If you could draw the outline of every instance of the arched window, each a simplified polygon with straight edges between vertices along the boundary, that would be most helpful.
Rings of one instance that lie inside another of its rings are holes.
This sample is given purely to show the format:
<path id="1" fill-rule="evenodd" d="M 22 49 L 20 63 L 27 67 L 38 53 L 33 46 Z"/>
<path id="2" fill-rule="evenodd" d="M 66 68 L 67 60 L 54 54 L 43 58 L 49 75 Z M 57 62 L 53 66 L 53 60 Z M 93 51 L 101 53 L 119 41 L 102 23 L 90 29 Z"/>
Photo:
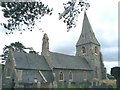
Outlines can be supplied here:
<path id="1" fill-rule="evenodd" d="M 63 72 L 60 72 L 59 77 L 60 75 L 60 80 L 64 80 L 64 76 Z"/>
<path id="2" fill-rule="evenodd" d="M 69 79 L 70 81 L 73 80 L 73 74 L 70 70 L 69 75 Z"/>
<path id="3" fill-rule="evenodd" d="M 82 47 L 82 53 L 86 53 L 85 47 Z"/>
<path id="4" fill-rule="evenodd" d="M 99 48 L 95 47 L 95 53 L 98 54 L 98 49 Z"/>

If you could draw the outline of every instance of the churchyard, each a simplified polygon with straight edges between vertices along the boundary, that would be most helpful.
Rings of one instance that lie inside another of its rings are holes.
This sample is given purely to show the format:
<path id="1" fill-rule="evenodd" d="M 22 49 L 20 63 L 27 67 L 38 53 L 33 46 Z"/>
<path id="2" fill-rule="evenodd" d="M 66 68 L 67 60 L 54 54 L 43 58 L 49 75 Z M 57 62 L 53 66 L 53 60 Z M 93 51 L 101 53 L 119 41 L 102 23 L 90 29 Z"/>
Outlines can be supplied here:
<path id="1" fill-rule="evenodd" d="M 37 84 L 37 82 L 35 86 L 38 88 L 41 87 L 39 88 L 56 88 L 61 89 L 68 88 L 72 88 L 72 90 L 74 90 L 76 88 L 116 88 L 116 80 L 111 80 L 105 79 L 107 80 L 98 81 L 91 83 L 89 81 L 81 82 L 82 83 L 69 82 L 61 81 L 63 82 L 55 83 L 53 81 L 53 85 L 52 83 L 48 84 L 50 83 L 40 83 L 40 85 Z M 37 87 L 38 85 L 39 87 Z"/>
<path id="2" fill-rule="evenodd" d="M 49 85 L 51 84 L 47 84 L 45 85 L 46 84 L 42 84 L 41 83 L 40 88 L 55 88 L 53 87 L 60 88 L 73 88 L 73 89 L 74 90 L 74 88 L 112 88 L 116 88 L 116 80 L 104 79 L 106 80 L 99 81 L 94 83 L 86 82 L 88 81 L 80 83 L 70 82 L 62 82 L 56 83 Z M 0 76 L 1 78 L 2 70 L 2 66 L 0 63 Z"/>

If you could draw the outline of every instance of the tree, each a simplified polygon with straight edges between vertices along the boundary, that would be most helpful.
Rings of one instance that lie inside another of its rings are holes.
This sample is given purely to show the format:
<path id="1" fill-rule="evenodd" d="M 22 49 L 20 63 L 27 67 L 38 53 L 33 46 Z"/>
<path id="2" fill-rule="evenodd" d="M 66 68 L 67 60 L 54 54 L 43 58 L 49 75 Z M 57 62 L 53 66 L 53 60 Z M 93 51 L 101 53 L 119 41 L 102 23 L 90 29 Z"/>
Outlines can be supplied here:
<path id="1" fill-rule="evenodd" d="M 25 47 L 22 43 L 18 42 L 14 42 L 16 43 L 12 43 L 9 45 L 5 45 L 5 47 L 3 49 L 3 54 L 0 56 L 4 59 L 2 60 L 7 60 L 8 58 L 9 51 L 10 47 L 13 51 L 19 52 L 23 52 L 26 53 L 25 49 L 24 51 Z"/>
<path id="2" fill-rule="evenodd" d="M 63 17 L 63 22 L 66 23 L 68 32 L 72 27 L 76 27 L 76 21 L 78 21 L 78 19 L 77 18 L 81 11 L 85 10 L 83 9 L 87 10 L 90 6 L 88 2 L 84 2 L 88 0 L 79 0 L 77 3 L 77 0 L 72 0 L 70 1 L 66 2 L 68 3 L 63 3 L 64 7 L 64 9 L 63 13 L 59 13 L 59 19 L 62 19 Z"/>
<path id="3" fill-rule="evenodd" d="M 36 24 L 36 20 L 39 20 L 40 21 L 42 17 L 46 14 L 52 15 L 51 14 L 53 9 L 51 9 L 48 7 L 49 6 L 44 4 L 40 1 L 36 2 L 1 2 L 1 7 L 3 8 L 2 10 L 4 13 L 4 17 L 8 19 L 7 22 L 8 23 L 4 23 L 0 24 L 3 25 L 8 31 L 7 30 L 6 34 L 10 34 L 13 33 L 14 30 L 17 30 L 22 32 L 22 31 L 26 30 L 26 29 L 22 27 L 21 29 L 21 26 L 26 25 L 29 30 L 32 31 L 34 27 Z M 88 4 L 90 3 L 84 2 L 88 0 L 72 0 L 70 1 L 66 2 L 68 3 L 63 3 L 64 9 L 63 13 L 59 13 L 59 19 L 63 19 L 63 22 L 66 23 L 68 31 L 74 26 L 75 28 L 77 19 L 78 14 L 80 14 L 81 10 L 82 12 L 85 7 L 86 11 L 89 6 L 91 6 Z"/>
<path id="4" fill-rule="evenodd" d="M 29 53 L 34 54 L 39 54 L 35 51 L 33 50 L 30 50 Z"/>
<path id="5" fill-rule="evenodd" d="M 0 56 L 4 59 L 2 60 L 7 60 L 8 58 L 9 50 L 10 48 L 14 51 L 17 52 L 21 52 L 28 53 L 24 50 L 29 49 L 29 53 L 35 54 L 39 54 L 35 51 L 34 50 L 33 48 L 29 48 L 25 47 L 22 43 L 18 42 L 14 42 L 16 43 L 12 43 L 9 45 L 5 45 L 5 47 L 3 49 L 3 54 Z"/>
<path id="6" fill-rule="evenodd" d="M 107 78 L 113 80 L 115 79 L 115 77 L 109 74 L 107 74 Z"/>
<path id="7" fill-rule="evenodd" d="M 46 5 L 41 2 L 1 2 L 1 7 L 3 8 L 2 10 L 4 13 L 4 17 L 8 19 L 7 22 L 8 23 L 2 23 L 1 25 L 5 26 L 3 27 L 5 28 L 10 31 L 8 32 L 10 33 L 6 32 L 6 34 L 10 34 L 13 33 L 13 30 L 17 30 L 21 31 L 26 29 L 24 28 L 20 28 L 21 26 L 26 25 L 29 30 L 32 31 L 32 30 L 36 24 L 35 25 L 36 20 L 40 20 L 45 14 L 47 14 L 51 15 L 52 13 L 51 14 L 52 9 L 49 8 L 48 5 Z"/>

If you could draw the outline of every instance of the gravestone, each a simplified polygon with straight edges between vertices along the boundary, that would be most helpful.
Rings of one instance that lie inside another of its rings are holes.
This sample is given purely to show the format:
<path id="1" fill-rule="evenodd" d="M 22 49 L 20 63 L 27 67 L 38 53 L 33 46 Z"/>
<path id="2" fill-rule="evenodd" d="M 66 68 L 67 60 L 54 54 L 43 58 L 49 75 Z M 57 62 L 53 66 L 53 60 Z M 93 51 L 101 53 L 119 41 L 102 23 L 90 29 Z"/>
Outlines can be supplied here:
<path id="1" fill-rule="evenodd" d="M 53 81 L 53 88 L 57 88 L 58 86 L 56 81 Z"/>
<path id="2" fill-rule="evenodd" d="M 67 88 L 67 83 L 68 82 L 64 81 L 64 88 Z"/>
<path id="3" fill-rule="evenodd" d="M 52 86 L 53 87 L 52 83 L 49 83 L 49 86 L 50 90 L 51 90 Z"/>
<path id="4" fill-rule="evenodd" d="M 15 90 L 15 83 L 14 79 L 12 79 L 11 86 L 11 90 Z"/>
<path id="5" fill-rule="evenodd" d="M 37 88 L 40 88 L 41 84 L 39 81 L 37 84 Z"/>
<path id="6" fill-rule="evenodd" d="M 115 77 L 117 81 L 116 82 L 117 88 L 120 88 L 120 67 L 114 67 L 112 68 L 111 69 L 111 75 Z"/>
<path id="7" fill-rule="evenodd" d="M 68 86 L 70 89 L 71 85 L 71 81 L 68 82 Z"/>

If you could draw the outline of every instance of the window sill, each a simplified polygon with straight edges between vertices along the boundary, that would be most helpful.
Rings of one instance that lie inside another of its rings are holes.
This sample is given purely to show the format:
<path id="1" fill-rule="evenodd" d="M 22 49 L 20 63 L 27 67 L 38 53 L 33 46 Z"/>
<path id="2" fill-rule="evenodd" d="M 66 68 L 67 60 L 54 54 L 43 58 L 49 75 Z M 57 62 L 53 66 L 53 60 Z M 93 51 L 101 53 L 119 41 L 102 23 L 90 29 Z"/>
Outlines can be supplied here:
<path id="1" fill-rule="evenodd" d="M 65 80 L 60 80 L 58 81 L 63 82 Z"/>
<path id="2" fill-rule="evenodd" d="M 99 54 L 95 53 L 96 56 Z"/>

